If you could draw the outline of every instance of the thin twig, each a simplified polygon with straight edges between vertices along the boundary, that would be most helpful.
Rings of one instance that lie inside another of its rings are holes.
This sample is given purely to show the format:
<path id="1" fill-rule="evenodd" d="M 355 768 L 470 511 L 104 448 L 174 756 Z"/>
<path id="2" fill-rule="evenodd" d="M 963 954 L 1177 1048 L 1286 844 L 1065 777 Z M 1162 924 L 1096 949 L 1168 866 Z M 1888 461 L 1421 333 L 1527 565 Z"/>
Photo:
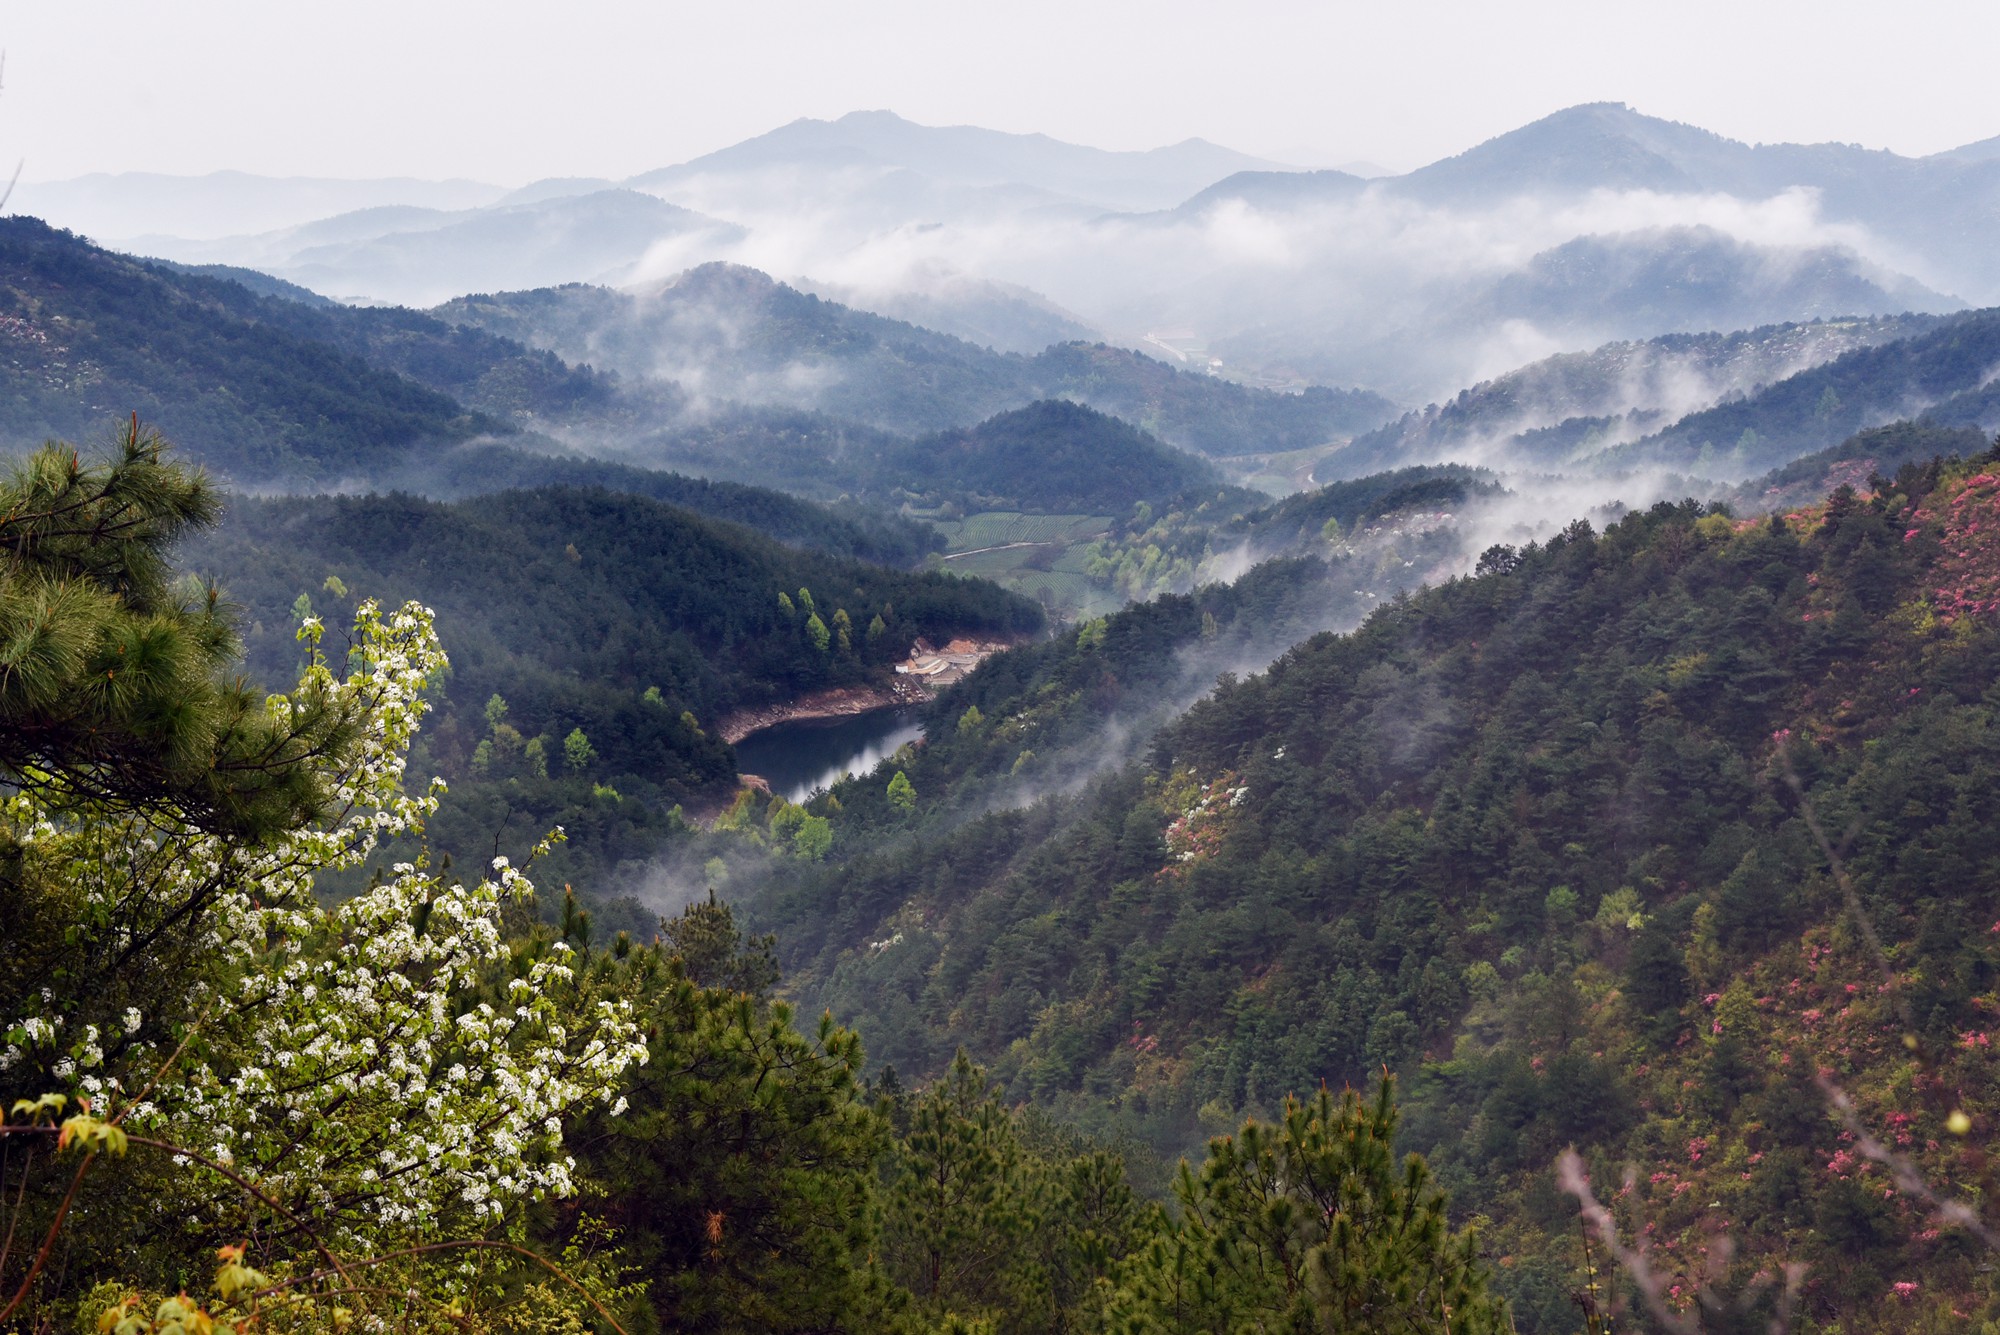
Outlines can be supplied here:
<path id="1" fill-rule="evenodd" d="M 1940 1221 L 1965 1228 L 1991 1249 L 2000 1250 L 2000 1236 L 1983 1221 L 1977 1212 L 1963 1202 L 1944 1198 L 1934 1191 L 1907 1158 L 1896 1153 L 1866 1130 L 1847 1094 L 1829 1079 L 1818 1076 L 1817 1082 L 1825 1096 L 1855 1139 L 1855 1146 L 1864 1156 L 1887 1167 L 1899 1189 L 1926 1202 Z"/>
<path id="2" fill-rule="evenodd" d="M 58 1209 L 43 1243 L 17 1291 L 4 1309 L 0 1309 L 0 1324 L 4 1324 L 26 1299 L 52 1251 L 85 1175 L 97 1156 L 93 1150 L 84 1156 Z"/>
<path id="3" fill-rule="evenodd" d="M 1595 1199 L 1582 1158 L 1572 1149 L 1565 1149 L 1558 1159 L 1558 1182 L 1561 1190 L 1576 1198 L 1583 1217 L 1596 1232 L 1607 1251 L 1631 1277 L 1648 1307 L 1660 1324 L 1678 1335 L 1699 1335 L 1699 1326 L 1684 1315 L 1673 1311 L 1663 1298 L 1664 1283 L 1654 1272 L 1643 1248 L 1627 1249 L 1620 1239 L 1616 1223 L 1609 1210 Z"/>
<path id="4" fill-rule="evenodd" d="M 26 1188 L 32 1164 L 33 1153 L 30 1149 L 27 1153 L 27 1161 L 23 1166 L 14 1206 L 10 1214 L 6 1236 L 4 1242 L 0 1242 L 0 1270 L 4 1270 L 5 1264 L 10 1255 L 17 1224 L 20 1218 Z"/>

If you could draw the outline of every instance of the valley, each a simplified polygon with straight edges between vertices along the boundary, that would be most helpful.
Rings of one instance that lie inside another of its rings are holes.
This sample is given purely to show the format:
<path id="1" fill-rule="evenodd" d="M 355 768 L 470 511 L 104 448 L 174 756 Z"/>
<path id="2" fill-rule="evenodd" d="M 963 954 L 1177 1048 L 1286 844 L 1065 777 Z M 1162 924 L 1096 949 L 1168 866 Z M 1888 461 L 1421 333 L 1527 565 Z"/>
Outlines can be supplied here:
<path id="1" fill-rule="evenodd" d="M 1195 138 L 1143 151 L 868 112 L 793 122 L 669 165 L 490 186 L 469 178 L 102 174 L 24 184 L 0 239 L 0 988 L 1 1326 L 130 1335 L 401 1330 L 417 1335 L 1084 1335 L 1326 1330 L 1381 1335 L 1843 1335 L 2000 1330 L 1991 1158 L 2000 1116 L 2000 434 L 2000 158 L 1990 140 L 1920 157 L 1841 144 L 1749 143 L 1611 103 L 1582 103 L 1399 174 L 1306 170 Z"/>

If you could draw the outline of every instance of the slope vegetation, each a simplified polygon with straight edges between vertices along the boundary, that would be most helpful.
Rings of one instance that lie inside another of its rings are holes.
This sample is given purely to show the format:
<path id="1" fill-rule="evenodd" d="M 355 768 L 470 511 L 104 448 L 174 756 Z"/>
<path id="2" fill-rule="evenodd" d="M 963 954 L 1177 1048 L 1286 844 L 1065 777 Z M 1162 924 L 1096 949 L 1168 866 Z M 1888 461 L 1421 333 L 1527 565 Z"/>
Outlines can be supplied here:
<path id="1" fill-rule="evenodd" d="M 1426 1151 L 1462 1207 L 1500 1221 L 1491 1237 L 1523 1330 L 1571 1331 L 1583 1257 L 1549 1168 L 1566 1143 L 1583 1148 L 1609 1182 L 1627 1160 L 1642 1166 L 1619 1219 L 1652 1239 L 1658 1264 L 1691 1294 L 1711 1235 L 1731 1231 L 1742 1248 L 1733 1283 L 1792 1259 L 1808 1263 L 1807 1309 L 1829 1329 L 1876 1329 L 1912 1302 L 1937 1317 L 1986 1293 L 1965 1248 L 1862 1154 L 1811 1082 L 1821 1072 L 1852 1096 L 1864 1126 L 1910 1155 L 1935 1183 L 1960 1174 L 1947 1112 L 1986 1107 L 1995 1089 L 1986 1036 L 2000 960 L 1983 926 L 2000 916 L 2000 736 L 1991 684 L 2000 668 L 2000 478 L 1985 455 L 1973 464 L 1908 466 L 1871 497 L 1843 489 L 1820 509 L 1746 522 L 1688 503 L 1631 515 L 1600 535 L 1581 522 L 1544 547 L 1488 553 L 1482 573 L 1381 609 L 1356 634 L 1310 639 L 1259 676 L 1229 681 L 1156 739 L 1148 760 L 1074 797 L 985 816 L 902 843 L 876 841 L 835 875 L 774 883 L 757 912 L 781 933 L 806 998 L 865 1021 L 873 1054 L 906 1070 L 938 1070 L 961 1043 L 992 1063 L 1016 1094 L 1172 1148 L 1322 1082 L 1359 1083 L 1384 1064 L 1411 1074 L 1410 1146 Z M 981 708 L 944 743 L 949 754 L 1019 751 L 1039 681 L 996 692 L 998 660 L 960 689 Z M 1792 774 L 1824 828 L 1851 831 L 1844 867 L 1889 955 L 1873 956 L 1789 783 Z M 872 819 L 857 799 L 841 819 Z"/>
<path id="2" fill-rule="evenodd" d="M 1040 398 L 1071 397 L 1140 424 L 1171 444 L 1220 456 L 1320 445 L 1380 423 L 1394 408 L 1374 393 L 1314 388 L 1296 396 L 1259 390 L 1165 365 L 1130 352 L 1091 345 L 1058 345 L 1033 358 L 998 353 L 949 336 L 822 300 L 740 266 L 709 263 L 653 288 L 626 292 L 580 285 L 457 299 L 437 308 L 436 315 L 456 324 L 475 326 L 633 380 L 676 380 L 696 395 L 739 403 L 822 413 L 904 435 L 961 427 Z"/>

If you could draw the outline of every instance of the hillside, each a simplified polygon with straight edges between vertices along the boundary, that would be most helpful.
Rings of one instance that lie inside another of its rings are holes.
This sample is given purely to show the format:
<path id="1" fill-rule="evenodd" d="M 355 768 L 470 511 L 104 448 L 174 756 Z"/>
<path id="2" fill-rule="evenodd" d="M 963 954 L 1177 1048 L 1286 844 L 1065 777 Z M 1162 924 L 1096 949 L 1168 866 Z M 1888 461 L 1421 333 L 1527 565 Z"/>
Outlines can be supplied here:
<path id="1" fill-rule="evenodd" d="M 1490 318 L 1528 320 L 1544 331 L 1567 340 L 1642 337 L 1664 331 L 1738 330 L 1779 323 L 1963 308 L 1963 303 L 1927 288 L 1912 279 L 1857 263 L 1852 254 L 1830 245 L 1781 248 L 1754 245 L 1708 226 L 1654 228 L 1611 236 L 1583 236 L 1536 255 L 1525 266 L 1496 283 L 1489 294 Z"/>
<path id="2" fill-rule="evenodd" d="M 954 499 L 971 508 L 1051 511 L 1122 512 L 1139 500 L 1157 500 L 1200 485 L 1220 483 L 1219 473 L 1203 460 L 1167 446 L 1120 420 L 1065 400 L 1049 400 L 997 415 L 969 429 L 924 438 L 890 451 L 874 465 L 874 488 L 895 489 L 922 496 Z"/>
<path id="3" fill-rule="evenodd" d="M 0 385 L 0 441 L 19 450 L 51 437 L 94 441 L 134 412 L 233 481 L 268 483 L 290 479 L 333 479 L 366 472 L 427 444 L 452 442 L 505 427 L 442 394 L 310 338 L 258 321 L 265 300 L 234 283 L 169 271 L 105 251 L 27 217 L 0 218 Z M 271 298 L 269 309 L 311 317 L 310 307 Z"/>
<path id="4" fill-rule="evenodd" d="M 1128 351 L 1090 345 L 1060 344 L 1032 358 L 999 353 L 943 334 L 822 300 L 740 266 L 709 263 L 662 284 L 627 292 L 581 286 L 460 298 L 433 312 L 453 324 L 474 326 L 630 380 L 671 379 L 698 398 L 821 414 L 900 434 L 918 434 L 968 425 L 1041 398 L 1070 397 L 1143 426 L 1168 443 L 1221 457 L 1329 443 L 1386 420 L 1394 407 L 1373 393 L 1314 388 L 1296 396 L 1261 390 L 1175 368 Z"/>
<path id="5" fill-rule="evenodd" d="M 913 567 L 943 545 L 939 531 L 929 523 L 849 500 L 814 501 L 768 487 L 635 467 L 599 458 L 539 453 L 504 444 L 473 442 L 411 460 L 376 477 L 381 492 L 399 491 L 449 501 L 504 491 L 553 487 L 602 489 L 663 502 L 712 518 L 743 525 L 787 545 L 899 568 Z"/>
<path id="6" fill-rule="evenodd" d="M 1382 608 L 1356 634 L 1310 639 L 1262 674 L 1225 684 L 1157 738 L 1142 766 L 1113 772 L 1077 796 L 928 829 L 911 841 L 858 840 L 846 866 L 777 879 L 753 902 L 759 922 L 775 927 L 805 1001 L 864 1023 L 873 1059 L 933 1072 L 963 1043 L 1019 1096 L 1171 1150 L 1321 1081 L 1359 1083 L 1384 1063 L 1409 1075 L 1408 1146 L 1425 1151 L 1463 1212 L 1482 1214 L 1522 1331 L 1571 1331 L 1581 1265 L 1573 1209 L 1552 1191 L 1553 1154 L 1573 1142 L 1613 1181 L 1622 1161 L 1641 1166 L 1631 1206 L 1668 1270 L 1688 1276 L 1711 1232 L 1728 1230 L 1742 1249 L 1741 1270 L 1805 1261 L 1809 1312 L 1850 1322 L 1917 1294 L 1926 1311 L 1979 1299 L 1967 1257 L 1847 1143 L 1808 1076 L 1826 1070 L 1935 1182 L 1954 1176 L 1941 1107 L 1911 1091 L 1921 1068 L 1892 1035 L 1912 1024 L 1924 1068 L 1976 1110 L 1994 1087 L 1979 1044 L 2000 966 L 1978 925 L 2000 917 L 2000 803 L 1990 684 L 2000 663 L 2000 478 L 1977 465 L 1905 467 L 1886 493 L 1766 522 L 1665 504 L 1596 533 L 1581 523 L 1548 545 L 1488 554 L 1481 573 Z M 978 724 L 957 728 L 915 791 L 949 809 L 952 766 L 974 773 L 1035 744 L 1017 721 L 1045 678 L 1013 675 L 1003 657 L 938 704 L 941 717 L 978 700 Z M 1855 827 L 1846 865 L 1894 963 L 1886 978 L 1851 922 L 1784 777 L 1789 765 L 1829 827 Z M 1065 639 L 1089 683 L 1088 657 L 1106 652 L 1139 608 Z M 837 821 L 895 821 L 857 784 Z"/>
<path id="7" fill-rule="evenodd" d="M 919 635 L 943 643 L 957 635 L 1014 636 L 1039 628 L 1040 610 L 981 581 L 908 573 L 783 547 L 753 531 L 650 499 L 595 489 L 547 487 L 444 503 L 397 496 L 236 499 L 221 529 L 186 545 L 183 565 L 220 581 L 241 611 L 247 669 L 266 684 L 288 680 L 301 655 L 293 634 L 302 608 L 315 608 L 337 625 L 363 596 L 391 604 L 414 598 L 434 608 L 452 667 L 438 719 L 427 727 L 421 760 L 455 782 L 454 797 L 436 829 L 468 847 L 507 832 L 506 846 L 534 838 L 580 801 L 569 858 L 606 877 L 617 860 L 645 857 L 657 848 L 667 807 L 725 793 L 736 772 L 731 752 L 707 730 L 730 708 L 785 700 L 812 689 L 882 680 Z M 637 802 L 580 795 L 547 778 L 571 729 L 581 729 L 597 752 L 591 774 Z M 478 784 L 477 748 L 497 735 L 485 707 L 494 694 L 505 699 L 513 749 L 492 759 L 492 783 Z M 827 647 L 818 646 L 800 590 L 817 590 Z M 521 751 L 538 737 L 545 758 L 539 775 Z"/>
<path id="8" fill-rule="evenodd" d="M 1941 317 L 1913 315 L 1768 326 L 1732 334 L 1685 335 L 1606 345 L 1586 354 L 1564 354 L 1466 389 L 1449 402 L 1410 414 L 1353 442 L 1319 469 L 1322 474 L 1356 476 L 1398 463 L 1456 460 L 1505 467 L 1583 471 L 1663 466 L 1711 477 L 1741 478 L 1835 446 L 1860 430 L 1919 414 L 1951 426 L 2000 426 L 2000 414 L 1985 386 L 2000 357 L 1994 311 Z"/>
<path id="9" fill-rule="evenodd" d="M 2000 392 L 1993 388 L 1995 367 L 2000 367 L 2000 310 L 1985 310 L 1948 318 L 1927 332 L 1851 352 L 1735 400 L 1690 415 L 1647 437 L 1604 452 L 1603 461 L 1618 467 L 1660 463 L 1737 478 L 1837 444 L 1860 429 L 1918 415 L 1942 425 L 1991 429 L 2000 425 Z"/>

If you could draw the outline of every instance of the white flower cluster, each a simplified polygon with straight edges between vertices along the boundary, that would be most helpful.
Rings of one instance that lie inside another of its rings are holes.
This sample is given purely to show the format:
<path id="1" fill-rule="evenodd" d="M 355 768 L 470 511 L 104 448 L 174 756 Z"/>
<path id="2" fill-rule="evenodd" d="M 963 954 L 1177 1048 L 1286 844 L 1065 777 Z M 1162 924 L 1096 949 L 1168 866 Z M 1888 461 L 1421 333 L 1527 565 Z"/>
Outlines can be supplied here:
<path id="1" fill-rule="evenodd" d="M 190 970 L 177 1009 L 202 1016 L 198 1041 L 126 1122 L 232 1166 L 293 1209 L 331 1224 L 388 1223 L 420 1233 L 447 1226 L 454 1208 L 498 1216 L 510 1200 L 569 1192 L 572 1163 L 562 1152 L 562 1116 L 589 1099 L 612 1100 L 627 1070 L 648 1055 L 628 1001 L 590 998 L 562 945 L 501 984 L 510 956 L 500 929 L 501 898 L 531 893 L 529 880 L 503 858 L 472 885 L 445 881 L 419 857 L 329 910 L 312 893 L 318 874 L 361 868 L 385 837 L 419 833 L 437 798 L 403 791 L 406 752 L 425 707 L 422 690 L 446 665 L 428 610 L 411 603 L 388 617 L 371 601 L 358 609 L 354 647 L 339 678 L 316 652 L 295 694 L 270 698 L 267 707 L 280 718 L 325 705 L 349 711 L 361 724 L 361 738 L 324 776 L 336 810 L 322 826 L 247 845 L 187 829 L 162 832 L 138 819 L 61 823 L 17 793 L 0 814 L 21 841 L 80 877 L 80 892 L 112 933 L 173 915 L 176 905 L 201 905 L 207 969 Z M 148 1080 L 161 1054 L 138 1039 L 146 1018 L 129 1007 L 118 1022 L 128 1042 L 117 1071 L 104 1069 L 104 1044 L 94 1026 L 68 1044 L 62 1000 L 44 991 L 47 1012 L 18 1018 L 0 1038 L 0 1071 L 37 1052 L 81 1092 L 118 1094 Z M 308 620 L 300 637 L 316 646 L 321 628 Z"/>

